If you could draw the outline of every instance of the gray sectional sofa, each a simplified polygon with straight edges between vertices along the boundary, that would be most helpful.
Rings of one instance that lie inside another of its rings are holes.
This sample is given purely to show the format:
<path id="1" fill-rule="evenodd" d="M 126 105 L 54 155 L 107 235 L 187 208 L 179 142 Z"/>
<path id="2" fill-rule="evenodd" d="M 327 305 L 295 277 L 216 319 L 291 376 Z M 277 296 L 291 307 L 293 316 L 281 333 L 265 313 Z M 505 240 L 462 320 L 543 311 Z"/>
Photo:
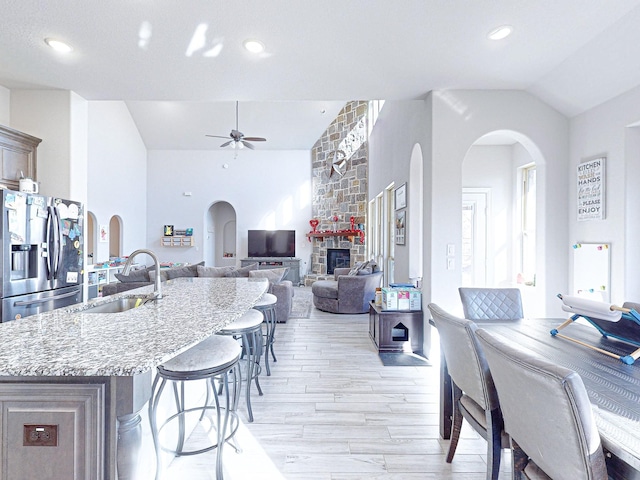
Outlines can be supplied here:
<path id="1" fill-rule="evenodd" d="M 276 312 L 276 321 L 284 324 L 288 319 L 291 312 L 294 292 L 292 282 L 282 279 L 286 274 L 287 269 L 279 268 L 268 270 L 257 270 L 257 263 L 240 268 L 232 267 L 206 267 L 202 261 L 200 264 L 160 269 L 161 280 L 165 281 L 181 277 L 255 277 L 267 278 L 270 284 L 269 291 L 277 297 Z M 155 277 L 155 270 L 153 266 L 131 271 L 129 275 L 116 274 L 118 282 L 107 284 L 102 287 L 102 295 L 106 296 L 153 284 Z"/>

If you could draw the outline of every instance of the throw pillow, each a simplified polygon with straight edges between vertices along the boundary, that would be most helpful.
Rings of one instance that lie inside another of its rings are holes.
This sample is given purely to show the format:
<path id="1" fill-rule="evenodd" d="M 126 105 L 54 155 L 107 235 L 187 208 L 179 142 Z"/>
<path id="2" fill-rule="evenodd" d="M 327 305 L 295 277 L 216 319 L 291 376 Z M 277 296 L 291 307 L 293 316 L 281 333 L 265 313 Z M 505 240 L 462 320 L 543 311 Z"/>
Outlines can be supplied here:
<path id="1" fill-rule="evenodd" d="M 121 273 L 118 273 L 114 275 L 119 281 L 123 283 L 144 282 L 150 282 L 149 272 L 146 267 L 141 269 L 130 271 L 129 274 L 125 275 Z"/>
<path id="2" fill-rule="evenodd" d="M 358 275 L 369 275 L 373 273 L 373 269 L 372 262 L 368 261 L 370 262 L 365 262 L 365 263 L 359 270 L 357 274 Z"/>
<path id="3" fill-rule="evenodd" d="M 349 272 L 348 275 L 350 276 L 354 276 L 358 275 L 360 271 L 368 266 L 369 262 L 368 261 L 366 262 L 356 263 Z"/>
<path id="4" fill-rule="evenodd" d="M 166 271 L 167 279 L 171 279 L 183 277 L 194 277 L 198 276 L 197 266 L 204 266 L 204 261 L 197 264 L 180 267 L 170 268 Z"/>
<path id="5" fill-rule="evenodd" d="M 267 278 L 271 284 L 276 284 L 280 282 L 288 272 L 289 268 L 285 266 L 285 268 L 270 269 L 258 270 L 254 270 L 249 272 L 249 278 Z"/>
<path id="6" fill-rule="evenodd" d="M 161 268 L 159 273 L 161 281 L 165 281 L 169 279 L 167 273 L 168 269 L 164 268 Z M 154 270 L 149 270 L 149 274 L 150 280 L 151 282 L 155 282 L 156 274 L 155 268 Z"/>
<path id="7" fill-rule="evenodd" d="M 197 276 L 200 277 L 217 278 L 224 277 L 226 273 L 231 271 L 235 268 L 231 266 L 219 267 L 208 267 L 197 265 Z"/>
<path id="8" fill-rule="evenodd" d="M 255 271 L 259 268 L 257 263 L 253 263 L 240 268 L 234 269 L 228 272 L 225 272 L 225 277 L 249 277 L 251 271 Z"/>

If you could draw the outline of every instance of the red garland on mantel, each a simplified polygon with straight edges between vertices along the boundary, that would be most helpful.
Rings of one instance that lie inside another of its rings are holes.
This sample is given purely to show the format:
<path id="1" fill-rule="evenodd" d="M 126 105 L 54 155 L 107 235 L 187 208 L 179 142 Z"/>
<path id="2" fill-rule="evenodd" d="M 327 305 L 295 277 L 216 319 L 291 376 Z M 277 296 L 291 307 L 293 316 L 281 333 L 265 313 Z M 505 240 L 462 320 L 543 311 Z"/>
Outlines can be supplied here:
<path id="1" fill-rule="evenodd" d="M 352 242 L 354 237 L 357 235 L 363 244 L 365 236 L 363 231 L 358 229 L 344 230 L 339 230 L 335 232 L 330 230 L 318 231 L 314 230 L 306 234 L 309 241 L 311 241 L 311 238 L 318 238 L 322 241 L 326 237 L 349 237 Z"/>

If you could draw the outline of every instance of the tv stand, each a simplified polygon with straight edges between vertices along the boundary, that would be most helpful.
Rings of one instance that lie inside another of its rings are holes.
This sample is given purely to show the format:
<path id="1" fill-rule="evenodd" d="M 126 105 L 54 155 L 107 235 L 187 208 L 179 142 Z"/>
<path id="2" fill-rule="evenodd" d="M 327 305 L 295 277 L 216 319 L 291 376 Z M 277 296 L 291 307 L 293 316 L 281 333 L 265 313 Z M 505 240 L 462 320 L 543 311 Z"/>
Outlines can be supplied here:
<path id="1" fill-rule="evenodd" d="M 284 280 L 290 280 L 294 286 L 300 285 L 300 259 L 291 257 L 249 257 L 241 260 L 241 267 L 249 265 L 253 263 L 258 263 L 258 269 L 260 270 L 280 268 L 289 268 L 289 270 L 283 279 Z"/>

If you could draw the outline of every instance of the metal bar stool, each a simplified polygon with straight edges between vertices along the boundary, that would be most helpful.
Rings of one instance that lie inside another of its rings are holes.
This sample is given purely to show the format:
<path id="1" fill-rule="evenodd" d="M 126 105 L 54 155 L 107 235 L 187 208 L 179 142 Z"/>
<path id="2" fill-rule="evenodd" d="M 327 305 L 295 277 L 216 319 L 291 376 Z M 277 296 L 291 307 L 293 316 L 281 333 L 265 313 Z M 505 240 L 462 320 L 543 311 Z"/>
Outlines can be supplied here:
<path id="1" fill-rule="evenodd" d="M 241 348 L 237 341 L 230 337 L 213 335 L 198 344 L 157 367 L 157 375 L 153 383 L 151 398 L 149 402 L 149 416 L 157 463 L 156 480 L 160 478 L 162 468 L 160 450 L 166 451 L 178 456 L 194 455 L 206 452 L 217 448 L 216 479 L 223 480 L 222 457 L 224 443 L 231 439 L 239 426 L 236 411 L 240 391 L 241 373 L 239 366 Z M 189 451 L 184 451 L 185 431 L 185 414 L 201 410 L 216 410 L 216 443 L 205 448 Z M 209 405 L 207 400 L 203 406 L 185 409 L 184 382 L 203 379 L 211 383 L 214 396 L 214 405 Z M 157 410 L 161 395 L 168 381 L 172 382 L 177 412 L 169 417 L 158 427 Z M 177 418 L 179 430 L 176 448 L 170 449 L 160 445 L 159 437 L 162 429 Z M 221 383 L 225 401 L 221 403 L 215 383 L 217 378 Z M 178 384 L 180 384 L 180 395 L 178 391 Z"/>
<path id="2" fill-rule="evenodd" d="M 271 375 L 269 363 L 269 353 L 270 351 L 274 362 L 277 362 L 273 347 L 275 340 L 276 318 L 276 308 L 277 298 L 275 295 L 268 293 L 264 293 L 253 308 L 259 311 L 263 314 L 266 326 L 265 343 L 265 364 L 267 373 L 267 377 Z"/>
<path id="3" fill-rule="evenodd" d="M 258 310 L 250 309 L 238 320 L 220 330 L 217 334 L 231 336 L 236 339 L 241 338 L 242 346 L 242 354 L 240 360 L 241 367 L 243 372 L 242 379 L 246 386 L 246 390 L 245 395 L 249 422 L 253 422 L 253 416 L 250 397 L 251 384 L 253 380 L 261 397 L 263 394 L 259 381 L 259 375 L 261 371 L 260 361 L 263 347 L 262 326 L 263 316 Z"/>

